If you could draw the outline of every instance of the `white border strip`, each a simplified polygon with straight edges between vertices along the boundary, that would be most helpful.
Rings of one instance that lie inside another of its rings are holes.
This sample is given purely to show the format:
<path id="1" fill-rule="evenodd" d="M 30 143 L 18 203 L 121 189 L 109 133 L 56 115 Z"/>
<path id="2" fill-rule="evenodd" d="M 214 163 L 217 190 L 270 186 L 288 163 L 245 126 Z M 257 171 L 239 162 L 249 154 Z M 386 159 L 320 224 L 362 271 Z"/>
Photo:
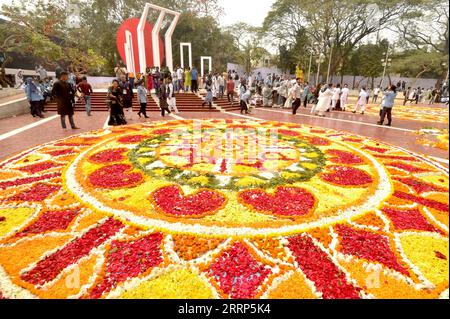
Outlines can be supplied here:
<path id="1" fill-rule="evenodd" d="M 55 119 L 56 118 L 60 116 L 58 115 L 54 115 L 52 116 L 41 120 L 22 127 L 9 132 L 4 134 L 0 135 L 0 141 L 6 139 L 10 137 L 18 134 L 30 129 L 48 122 Z"/>
<path id="2" fill-rule="evenodd" d="M 334 121 L 350 123 L 355 124 L 364 125 L 373 127 L 384 128 L 388 129 L 397 130 L 409 132 L 414 132 L 414 130 L 407 129 L 389 126 L 383 126 L 376 124 L 367 123 L 358 121 L 354 121 L 350 120 L 340 119 L 329 117 L 320 117 L 312 115 L 302 114 L 297 113 L 296 116 L 301 116 L 318 119 L 330 120 Z M 288 115 L 292 113 L 281 111 L 271 110 L 262 108 L 258 108 L 255 110 L 259 110 L 268 112 L 281 113 Z"/>

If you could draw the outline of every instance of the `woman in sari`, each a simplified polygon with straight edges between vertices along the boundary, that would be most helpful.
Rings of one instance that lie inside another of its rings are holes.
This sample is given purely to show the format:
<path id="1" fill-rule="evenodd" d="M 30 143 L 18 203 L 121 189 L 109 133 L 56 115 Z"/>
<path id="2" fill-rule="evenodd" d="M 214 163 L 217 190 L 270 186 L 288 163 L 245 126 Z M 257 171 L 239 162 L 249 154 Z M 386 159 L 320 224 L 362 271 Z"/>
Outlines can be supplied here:
<path id="1" fill-rule="evenodd" d="M 108 125 L 112 126 L 123 125 L 127 124 L 124 114 L 123 109 L 123 104 L 122 91 L 120 88 L 118 79 L 114 79 L 112 83 L 111 87 L 109 87 L 107 96 L 110 113 Z"/>

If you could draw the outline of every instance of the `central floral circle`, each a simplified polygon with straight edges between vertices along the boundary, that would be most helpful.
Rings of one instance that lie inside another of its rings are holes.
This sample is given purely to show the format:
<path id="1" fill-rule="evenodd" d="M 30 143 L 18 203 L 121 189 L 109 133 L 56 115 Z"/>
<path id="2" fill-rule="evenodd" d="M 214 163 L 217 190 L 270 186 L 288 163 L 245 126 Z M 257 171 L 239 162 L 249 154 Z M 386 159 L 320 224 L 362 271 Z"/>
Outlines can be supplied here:
<path id="1" fill-rule="evenodd" d="M 182 233 L 210 235 L 270 236 L 306 230 L 319 224 L 336 222 L 375 209 L 381 198 L 389 196 L 391 185 L 383 166 L 365 152 L 335 139 L 329 139 L 319 131 L 302 126 L 285 123 L 269 122 L 263 124 L 251 121 L 176 121 L 165 124 L 157 123 L 142 127 L 134 132 L 119 134 L 92 147 L 76 158 L 66 171 L 66 185 L 69 190 L 92 207 L 105 211 L 137 224 Z"/>
<path id="2" fill-rule="evenodd" d="M 129 153 L 129 158 L 135 167 L 143 171 L 148 175 L 157 178 L 164 178 L 169 181 L 176 179 L 178 183 L 195 187 L 205 187 L 219 189 L 243 189 L 253 186 L 268 188 L 289 183 L 306 181 L 322 171 L 325 161 L 325 157 L 321 150 L 297 136 L 288 136 L 281 134 L 276 130 L 256 130 L 252 128 L 233 128 L 229 129 L 206 129 L 198 132 L 190 131 L 176 131 L 143 141 Z"/>

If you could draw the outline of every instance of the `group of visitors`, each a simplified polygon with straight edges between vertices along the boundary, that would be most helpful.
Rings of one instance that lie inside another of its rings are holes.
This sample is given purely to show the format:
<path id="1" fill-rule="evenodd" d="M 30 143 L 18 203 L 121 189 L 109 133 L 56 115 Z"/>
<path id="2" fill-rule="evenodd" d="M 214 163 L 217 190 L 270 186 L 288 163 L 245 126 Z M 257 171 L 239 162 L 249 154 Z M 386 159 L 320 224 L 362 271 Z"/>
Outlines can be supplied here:
<path id="1" fill-rule="evenodd" d="M 427 89 L 419 87 L 415 88 L 408 87 L 404 92 L 404 98 L 403 105 L 406 105 L 407 102 L 416 104 L 424 102 L 430 105 L 437 103 L 441 101 L 442 92 L 440 88 L 434 87 Z"/>

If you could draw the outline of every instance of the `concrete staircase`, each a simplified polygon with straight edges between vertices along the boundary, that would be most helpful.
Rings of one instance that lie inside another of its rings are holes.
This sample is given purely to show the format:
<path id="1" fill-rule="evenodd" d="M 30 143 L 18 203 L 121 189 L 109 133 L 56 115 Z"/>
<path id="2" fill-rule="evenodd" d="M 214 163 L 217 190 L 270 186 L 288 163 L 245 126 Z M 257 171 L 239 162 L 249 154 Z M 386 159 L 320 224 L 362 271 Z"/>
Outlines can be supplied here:
<path id="1" fill-rule="evenodd" d="M 202 108 L 203 99 L 192 93 L 180 93 L 175 95 L 177 102 L 177 106 L 180 112 L 218 112 L 220 111 L 214 108 L 210 110 L 206 107 Z M 107 94 L 106 92 L 94 92 L 91 97 L 92 112 L 106 112 L 108 109 L 105 101 Z M 147 112 L 160 112 L 160 108 L 156 102 L 158 99 L 153 95 L 148 95 Z M 85 104 L 83 99 L 76 102 L 75 108 L 75 112 L 85 112 Z M 56 111 L 57 107 L 55 101 L 50 101 L 45 108 L 46 111 Z M 140 108 L 140 104 L 138 103 L 137 94 L 135 94 L 135 98 L 133 100 L 133 111 L 138 112 Z"/>

